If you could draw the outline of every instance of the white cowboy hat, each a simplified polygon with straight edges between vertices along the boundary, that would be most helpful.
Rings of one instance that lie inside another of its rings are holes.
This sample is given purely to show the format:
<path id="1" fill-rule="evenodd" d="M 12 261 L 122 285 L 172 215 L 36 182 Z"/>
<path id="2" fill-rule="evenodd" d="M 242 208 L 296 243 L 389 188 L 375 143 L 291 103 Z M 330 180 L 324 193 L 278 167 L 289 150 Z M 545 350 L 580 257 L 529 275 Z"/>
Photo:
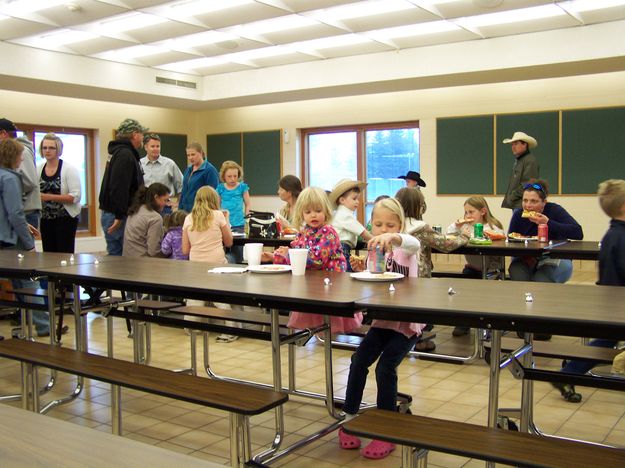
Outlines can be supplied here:
<path id="1" fill-rule="evenodd" d="M 341 196 L 347 192 L 356 188 L 362 190 L 368 183 L 349 179 L 343 179 L 338 181 L 328 196 L 331 203 L 335 206 L 337 205 L 337 201 Z"/>
<path id="2" fill-rule="evenodd" d="M 515 132 L 512 137 L 508 139 L 504 139 L 503 142 L 505 144 L 511 143 L 515 141 L 522 141 L 527 143 L 529 148 L 531 149 L 535 148 L 538 144 L 536 139 L 530 136 L 523 132 Z"/>

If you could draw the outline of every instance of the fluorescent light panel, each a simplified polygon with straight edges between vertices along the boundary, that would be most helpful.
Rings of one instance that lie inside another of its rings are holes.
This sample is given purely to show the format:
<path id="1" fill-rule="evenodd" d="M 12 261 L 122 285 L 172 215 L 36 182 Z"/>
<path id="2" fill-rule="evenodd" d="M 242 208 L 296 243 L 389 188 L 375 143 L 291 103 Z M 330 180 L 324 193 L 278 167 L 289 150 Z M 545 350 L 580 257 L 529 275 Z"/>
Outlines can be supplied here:
<path id="1" fill-rule="evenodd" d="M 371 0 L 322 9 L 312 12 L 306 15 L 320 21 L 329 22 L 360 18 L 412 9 L 416 6 L 404 0 Z"/>
<path id="2" fill-rule="evenodd" d="M 163 42 L 162 45 L 176 49 L 185 49 L 227 41 L 236 40 L 240 37 L 233 35 L 218 31 L 205 31 L 205 32 L 183 36 L 174 39 L 170 39 Z"/>
<path id="3" fill-rule="evenodd" d="M 177 2 L 168 6 L 166 11 L 169 11 L 173 16 L 180 17 L 189 17 L 206 13 L 224 10 L 238 6 L 253 3 L 253 0 L 190 0 L 188 1 Z"/>
<path id="4" fill-rule="evenodd" d="M 66 0 L 17 0 L 9 3 L 3 1 L 4 5 L 0 5 L 0 10 L 4 13 L 11 15 L 22 15 L 27 13 L 31 13 L 47 9 L 66 3 Z"/>
<path id="5" fill-rule="evenodd" d="M 446 32 L 450 31 L 459 30 L 460 26 L 448 21 L 443 20 L 439 21 L 435 21 L 402 26 L 371 31 L 366 34 L 371 37 L 390 40 L 398 38 L 421 36 Z"/>
<path id="6" fill-rule="evenodd" d="M 102 35 L 113 33 L 125 32 L 159 24 L 169 21 L 165 18 L 144 13 L 137 12 L 119 15 L 110 20 L 99 22 L 97 27 L 102 33 Z"/>
<path id="7" fill-rule="evenodd" d="M 625 0 L 571 0 L 569 1 L 558 2 L 560 3 L 558 4 L 567 10 L 574 12 L 584 12 L 593 11 L 615 7 L 621 6 L 625 6 Z"/>
<path id="8" fill-rule="evenodd" d="M 94 34 L 82 31 L 67 29 L 62 29 L 41 36 L 38 38 L 38 42 L 40 41 L 42 47 L 51 46 L 61 46 L 76 43 L 101 37 Z"/>
<path id="9" fill-rule="evenodd" d="M 307 17 L 294 14 L 255 22 L 236 26 L 229 28 L 229 31 L 241 36 L 254 36 L 266 34 L 266 33 L 282 31 L 317 25 L 320 24 L 316 21 Z"/>
<path id="10" fill-rule="evenodd" d="M 469 17 L 459 18 L 456 23 L 470 27 L 478 28 L 480 27 L 507 24 L 518 23 L 526 21 L 549 18 L 553 17 L 566 15 L 566 13 L 555 4 L 548 4 L 540 6 L 527 8 L 486 14 Z"/>

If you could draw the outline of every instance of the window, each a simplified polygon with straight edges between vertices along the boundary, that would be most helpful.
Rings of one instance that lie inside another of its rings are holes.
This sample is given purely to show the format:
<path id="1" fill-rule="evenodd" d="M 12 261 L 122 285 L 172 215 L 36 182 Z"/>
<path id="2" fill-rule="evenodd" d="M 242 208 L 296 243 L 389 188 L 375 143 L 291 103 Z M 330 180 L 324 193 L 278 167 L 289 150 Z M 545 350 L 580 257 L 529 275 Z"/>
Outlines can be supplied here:
<path id="1" fill-rule="evenodd" d="M 96 231 L 95 220 L 94 170 L 94 130 L 40 126 L 36 126 L 28 124 L 15 124 L 20 130 L 18 134 L 25 134 L 33 142 L 36 165 L 45 161 L 39 152 L 39 146 L 42 139 L 47 133 L 55 133 L 63 142 L 63 152 L 61 159 L 75 167 L 79 171 L 81 182 L 81 201 L 82 207 L 78 227 L 78 235 L 95 235 Z"/>
<path id="2" fill-rule="evenodd" d="M 392 196 L 405 185 L 404 180 L 397 178 L 410 170 L 419 171 L 420 163 L 418 122 L 406 122 L 402 123 L 310 129 L 302 130 L 303 165 L 305 169 L 304 177 L 306 185 L 320 187 L 330 191 L 339 179 L 346 178 L 368 181 L 364 198 L 366 206 L 359 208 L 358 217 L 363 224 L 370 218 L 370 213 L 376 198 L 381 195 Z"/>

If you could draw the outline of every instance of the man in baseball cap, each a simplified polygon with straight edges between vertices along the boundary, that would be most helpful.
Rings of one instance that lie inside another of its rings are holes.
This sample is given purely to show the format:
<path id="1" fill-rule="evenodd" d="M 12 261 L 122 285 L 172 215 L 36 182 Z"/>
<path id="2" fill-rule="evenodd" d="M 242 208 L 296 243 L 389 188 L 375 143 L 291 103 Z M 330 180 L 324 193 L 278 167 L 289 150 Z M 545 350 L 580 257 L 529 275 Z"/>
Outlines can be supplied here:
<path id="1" fill-rule="evenodd" d="M 539 165 L 535 156 L 530 153 L 530 149 L 536 148 L 538 144 L 536 139 L 523 132 L 517 131 L 512 137 L 503 140 L 503 144 L 511 144 L 511 148 L 515 159 L 506 194 L 501 206 L 504 208 L 516 209 L 521 207 L 523 191 L 523 185 L 531 179 L 539 179 Z"/>
<path id="2" fill-rule="evenodd" d="M 101 211 L 101 224 L 106 241 L 108 254 L 121 256 L 123 251 L 123 237 L 126 217 L 128 209 L 136 192 L 144 183 L 138 150 L 143 145 L 143 137 L 148 128 L 141 125 L 137 120 L 128 118 L 121 122 L 116 131 L 116 139 L 109 142 L 108 149 L 109 156 L 102 182 L 99 197 L 99 203 Z"/>

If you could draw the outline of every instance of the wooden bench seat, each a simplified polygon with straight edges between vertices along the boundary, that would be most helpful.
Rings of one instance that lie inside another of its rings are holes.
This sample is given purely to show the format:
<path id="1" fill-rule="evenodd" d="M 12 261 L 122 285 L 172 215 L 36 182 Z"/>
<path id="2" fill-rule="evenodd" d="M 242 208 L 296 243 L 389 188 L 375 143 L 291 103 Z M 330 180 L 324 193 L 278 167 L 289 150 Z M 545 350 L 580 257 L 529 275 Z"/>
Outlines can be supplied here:
<path id="1" fill-rule="evenodd" d="M 240 439 L 249 441 L 249 416 L 262 413 L 285 403 L 289 399 L 287 394 L 268 389 L 244 384 L 201 378 L 171 371 L 41 343 L 22 340 L 5 340 L 0 343 L 0 356 L 33 365 L 48 368 L 97 380 L 124 387 L 159 395 L 226 411 L 231 413 L 231 430 L 236 430 L 238 435 L 235 440 L 231 440 L 231 444 L 238 444 Z M 243 450 L 247 461 L 250 457 L 249 450 L 239 448 L 236 461 L 231 459 L 232 466 L 240 465 Z M 115 407 L 114 411 L 121 415 L 121 409 Z M 121 425 L 118 430 L 113 432 L 121 433 Z M 239 414 L 240 418 L 233 417 Z"/>
<path id="2" fill-rule="evenodd" d="M 599 364 L 611 364 L 614 358 L 620 351 L 615 349 L 590 346 L 586 346 L 575 344 L 566 344 L 541 341 L 533 341 L 533 347 L 532 351 L 534 356 L 551 358 L 568 359 L 574 360 L 576 359 L 593 361 Z M 512 352 L 519 348 L 524 344 L 523 340 L 515 338 L 502 338 L 501 343 L 501 352 Z M 490 348 L 490 342 L 485 342 L 485 347 Z"/>
<path id="3" fill-rule="evenodd" d="M 625 466 L 625 449 L 618 449 L 574 441 L 490 428 L 471 424 L 374 409 L 367 411 L 343 425 L 344 430 L 350 434 L 387 441 L 404 446 L 408 449 L 415 447 L 506 464 L 535 467 L 569 468 L 573 466 L 588 468 L 612 466 Z"/>
<path id="4" fill-rule="evenodd" d="M 256 325 L 271 326 L 271 315 L 260 312 L 251 312 L 238 310 L 224 309 L 214 307 L 190 305 L 192 306 L 186 306 L 174 307 L 170 309 L 171 312 L 199 317 L 223 320 L 228 320 L 243 323 Z M 280 327 L 286 327 L 289 318 L 285 316 L 280 316 Z"/>

